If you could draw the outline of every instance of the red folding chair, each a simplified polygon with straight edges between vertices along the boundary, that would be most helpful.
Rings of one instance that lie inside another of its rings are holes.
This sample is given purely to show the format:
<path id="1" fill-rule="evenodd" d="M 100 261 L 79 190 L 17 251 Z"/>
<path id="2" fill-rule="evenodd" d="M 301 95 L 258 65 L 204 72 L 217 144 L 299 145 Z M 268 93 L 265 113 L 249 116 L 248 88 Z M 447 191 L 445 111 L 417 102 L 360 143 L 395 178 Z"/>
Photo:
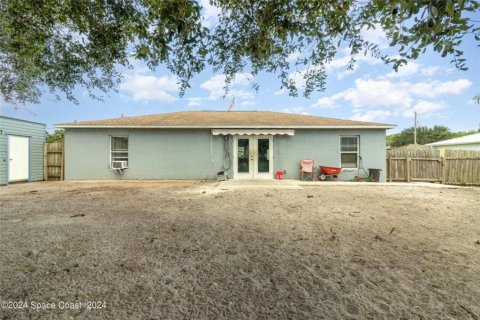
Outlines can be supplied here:
<path id="1" fill-rule="evenodd" d="M 314 179 L 314 170 L 315 172 L 314 160 L 300 160 L 300 166 L 301 180 L 306 181 L 310 180 L 311 181 L 315 180 Z"/>

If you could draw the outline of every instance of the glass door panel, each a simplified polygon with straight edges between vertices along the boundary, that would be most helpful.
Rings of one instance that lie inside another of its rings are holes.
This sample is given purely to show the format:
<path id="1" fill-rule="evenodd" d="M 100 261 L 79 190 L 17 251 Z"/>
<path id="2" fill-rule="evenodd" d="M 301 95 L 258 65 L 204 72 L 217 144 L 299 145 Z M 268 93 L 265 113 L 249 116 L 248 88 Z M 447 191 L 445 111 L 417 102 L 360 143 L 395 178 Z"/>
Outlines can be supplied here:
<path id="1" fill-rule="evenodd" d="M 241 173 L 248 173 L 250 172 L 249 163 L 249 139 L 238 139 L 237 163 L 238 172 Z"/>
<path id="2" fill-rule="evenodd" d="M 261 173 L 268 173 L 270 170 L 270 139 L 262 139 L 260 138 L 256 141 L 258 141 L 257 146 L 257 153 L 258 157 L 257 158 L 258 172 Z"/>

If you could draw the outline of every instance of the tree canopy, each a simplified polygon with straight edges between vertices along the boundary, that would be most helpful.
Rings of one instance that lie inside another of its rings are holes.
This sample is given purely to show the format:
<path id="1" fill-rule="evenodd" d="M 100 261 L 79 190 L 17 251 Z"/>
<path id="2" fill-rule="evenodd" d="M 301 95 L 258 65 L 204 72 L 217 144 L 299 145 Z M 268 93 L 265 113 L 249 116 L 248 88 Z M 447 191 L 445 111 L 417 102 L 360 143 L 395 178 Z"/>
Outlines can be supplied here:
<path id="1" fill-rule="evenodd" d="M 444 140 L 450 139 L 467 135 L 479 132 L 474 130 L 469 131 L 451 132 L 449 128 L 441 125 L 437 125 L 432 128 L 421 126 L 417 128 L 417 144 L 422 145 Z M 399 133 L 387 136 L 387 145 L 393 147 L 399 147 L 411 144 L 413 144 L 414 140 L 414 126 L 409 128 L 405 129 Z"/>
<path id="2" fill-rule="evenodd" d="M 254 75 L 261 71 L 277 73 L 282 87 L 294 96 L 298 94 L 297 84 L 289 75 L 291 67 L 300 70 L 306 84 L 302 92 L 307 97 L 315 90 L 324 90 L 327 77 L 325 67 L 333 59 L 340 48 L 348 48 L 351 55 L 350 67 L 354 66 L 356 54 L 370 54 L 392 65 L 396 69 L 408 60 L 417 58 L 429 48 L 444 56 L 449 56 L 458 69 L 467 69 L 460 46 L 467 35 L 474 35 L 475 41 L 480 42 L 480 29 L 477 21 L 471 18 L 479 9 L 479 0 L 422 0 L 418 1 L 380 0 L 367 1 L 351 0 L 320 1 L 308 0 L 210 0 L 210 4 L 219 7 L 218 24 L 208 29 L 202 21 L 202 8 L 198 0 L 86 0 L 82 1 L 64 0 L 1 0 L 0 5 L 0 94 L 5 101 L 13 103 L 37 102 L 44 91 L 75 101 L 74 90 L 77 86 L 85 87 L 92 97 L 101 98 L 102 94 L 117 88 L 122 76 L 119 69 L 131 66 L 131 58 L 144 60 L 151 69 L 163 64 L 178 78 L 182 95 L 188 87 L 191 78 L 209 66 L 215 71 L 225 74 L 227 84 L 240 72 L 249 72 Z M 397 54 L 390 56 L 385 55 L 377 44 L 364 39 L 362 30 L 381 27 Z M 297 57 L 292 64 L 291 57 Z"/>
<path id="3" fill-rule="evenodd" d="M 63 129 L 60 129 L 56 130 L 52 133 L 47 134 L 46 141 L 48 143 L 59 141 L 60 141 L 64 139 L 64 133 L 65 133 Z"/>

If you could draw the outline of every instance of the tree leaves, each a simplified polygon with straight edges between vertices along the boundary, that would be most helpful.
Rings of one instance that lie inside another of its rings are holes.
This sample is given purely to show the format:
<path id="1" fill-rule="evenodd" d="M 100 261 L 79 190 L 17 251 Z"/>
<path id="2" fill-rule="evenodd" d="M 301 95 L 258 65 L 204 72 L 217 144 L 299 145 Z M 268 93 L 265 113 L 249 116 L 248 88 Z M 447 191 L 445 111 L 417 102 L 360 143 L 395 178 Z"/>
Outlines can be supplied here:
<path id="1" fill-rule="evenodd" d="M 427 144 L 435 142 L 454 138 L 476 133 L 477 131 L 473 130 L 469 131 L 451 132 L 449 128 L 440 125 L 436 125 L 431 128 L 423 126 L 417 127 L 417 143 L 421 145 Z M 413 144 L 414 138 L 414 127 L 409 128 L 405 129 L 399 133 L 387 136 L 387 145 L 394 147 L 399 147 L 411 144 Z"/>
<path id="2" fill-rule="evenodd" d="M 189 86 L 190 79 L 210 65 L 214 71 L 225 73 L 227 82 L 241 72 L 249 72 L 254 75 L 264 71 L 277 74 L 282 88 L 287 89 L 292 96 L 296 96 L 300 88 L 307 97 L 313 92 L 324 90 L 327 79 L 326 67 L 340 49 L 349 48 L 352 59 L 349 68 L 353 68 L 355 54 L 363 52 L 392 65 L 396 69 L 411 59 L 417 59 L 430 47 L 444 57 L 448 56 L 459 70 L 468 69 L 461 48 L 464 37 L 471 35 L 480 43 L 480 26 L 470 17 L 479 11 L 479 1 L 459 1 L 447 0 L 395 1 L 377 0 L 368 2 L 349 0 L 327 1 L 299 0 L 210 0 L 211 4 L 221 9 L 217 24 L 209 29 L 202 25 L 201 7 L 198 0 L 99 0 L 77 1 L 36 0 L 28 1 L 4 0 L 0 2 L 0 94 L 6 102 L 16 103 L 37 102 L 44 91 L 50 92 L 59 97 L 62 93 L 66 98 L 75 102 L 74 89 L 79 86 L 84 87 L 91 97 L 100 99 L 109 91 L 117 88 L 122 78 L 120 67 L 130 67 L 130 58 L 143 59 L 152 70 L 161 64 L 178 77 L 182 95 Z M 381 27 L 399 55 L 386 56 L 377 44 L 365 41 L 361 30 Z M 291 76 L 295 72 L 301 78 L 296 81 Z M 297 55 L 297 60 L 292 62 L 291 57 Z"/>
<path id="3" fill-rule="evenodd" d="M 474 102 L 478 104 L 480 104 L 480 94 L 477 94 L 473 99 Z"/>

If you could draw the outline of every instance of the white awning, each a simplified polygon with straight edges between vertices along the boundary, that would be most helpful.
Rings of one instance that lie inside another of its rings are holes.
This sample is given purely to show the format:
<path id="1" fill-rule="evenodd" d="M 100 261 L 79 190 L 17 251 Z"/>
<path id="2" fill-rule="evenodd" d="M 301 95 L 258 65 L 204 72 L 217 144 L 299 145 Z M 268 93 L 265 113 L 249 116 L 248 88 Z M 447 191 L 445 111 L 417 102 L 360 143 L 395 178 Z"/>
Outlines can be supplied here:
<path id="1" fill-rule="evenodd" d="M 294 130 L 290 130 L 286 129 L 285 130 L 269 129 L 212 129 L 212 135 L 284 135 L 293 136 L 294 134 Z"/>

